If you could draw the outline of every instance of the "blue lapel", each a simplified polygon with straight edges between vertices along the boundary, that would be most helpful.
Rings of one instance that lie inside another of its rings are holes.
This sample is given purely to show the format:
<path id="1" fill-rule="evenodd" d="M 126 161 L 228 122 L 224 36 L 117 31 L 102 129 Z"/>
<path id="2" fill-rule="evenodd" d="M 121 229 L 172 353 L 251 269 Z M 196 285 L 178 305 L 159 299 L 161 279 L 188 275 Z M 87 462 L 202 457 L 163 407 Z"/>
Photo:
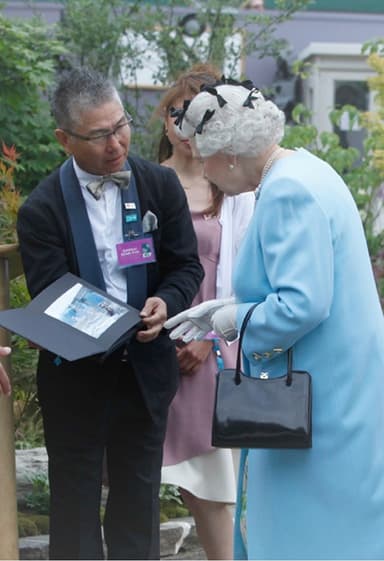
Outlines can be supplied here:
<path id="1" fill-rule="evenodd" d="M 64 162 L 60 168 L 60 182 L 65 204 L 67 211 L 71 228 L 80 275 L 81 278 L 93 284 L 102 290 L 106 290 L 105 283 L 98 257 L 95 243 L 85 204 L 79 183 L 73 168 L 72 157 Z"/>

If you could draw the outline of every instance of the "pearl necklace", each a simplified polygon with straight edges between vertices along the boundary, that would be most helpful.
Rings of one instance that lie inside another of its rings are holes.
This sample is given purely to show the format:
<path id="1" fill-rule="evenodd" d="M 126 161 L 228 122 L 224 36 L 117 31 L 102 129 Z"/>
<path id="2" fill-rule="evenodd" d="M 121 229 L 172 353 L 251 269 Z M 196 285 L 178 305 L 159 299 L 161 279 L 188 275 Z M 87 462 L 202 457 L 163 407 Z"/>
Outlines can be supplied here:
<path id="1" fill-rule="evenodd" d="M 265 177 L 270 170 L 274 162 L 278 157 L 279 155 L 285 151 L 285 149 L 281 147 L 277 147 L 271 154 L 267 160 L 262 170 L 260 181 L 258 187 L 257 187 L 255 192 L 256 196 L 256 199 L 258 199 L 260 195 L 261 187 L 262 189 L 262 184 L 265 178 Z"/>
<path id="2" fill-rule="evenodd" d="M 269 158 L 267 160 L 263 168 L 259 185 L 263 183 L 264 180 L 266 175 L 269 171 L 272 166 L 272 165 L 280 153 L 284 152 L 284 148 L 278 147 L 271 153 L 271 154 Z"/>

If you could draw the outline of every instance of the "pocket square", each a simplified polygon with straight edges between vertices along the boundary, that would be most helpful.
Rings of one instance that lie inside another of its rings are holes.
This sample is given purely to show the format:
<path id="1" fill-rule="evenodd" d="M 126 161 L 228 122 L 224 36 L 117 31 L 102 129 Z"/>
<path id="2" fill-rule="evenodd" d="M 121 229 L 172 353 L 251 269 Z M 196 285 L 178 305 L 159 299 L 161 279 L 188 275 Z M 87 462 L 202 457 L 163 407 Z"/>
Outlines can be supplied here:
<path id="1" fill-rule="evenodd" d="M 147 211 L 144 216 L 142 222 L 143 233 L 147 233 L 156 230 L 158 227 L 158 221 L 157 217 L 153 212 L 149 211 Z"/>

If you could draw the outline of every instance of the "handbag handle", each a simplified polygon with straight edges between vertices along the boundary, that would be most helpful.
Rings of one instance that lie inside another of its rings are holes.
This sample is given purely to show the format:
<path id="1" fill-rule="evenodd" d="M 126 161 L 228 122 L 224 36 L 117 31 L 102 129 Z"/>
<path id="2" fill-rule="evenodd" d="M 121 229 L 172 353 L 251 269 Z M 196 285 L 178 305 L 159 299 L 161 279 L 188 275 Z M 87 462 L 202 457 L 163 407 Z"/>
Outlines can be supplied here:
<path id="1" fill-rule="evenodd" d="M 254 310 L 260 303 L 256 303 L 251 306 L 248 310 L 243 320 L 240 330 L 239 340 L 237 354 L 236 364 L 235 381 L 236 385 L 239 385 L 241 382 L 241 356 L 242 344 L 245 331 L 246 327 L 251 316 Z M 287 352 L 287 385 L 290 386 L 292 382 L 292 366 L 293 356 L 292 347 L 290 347 Z"/>

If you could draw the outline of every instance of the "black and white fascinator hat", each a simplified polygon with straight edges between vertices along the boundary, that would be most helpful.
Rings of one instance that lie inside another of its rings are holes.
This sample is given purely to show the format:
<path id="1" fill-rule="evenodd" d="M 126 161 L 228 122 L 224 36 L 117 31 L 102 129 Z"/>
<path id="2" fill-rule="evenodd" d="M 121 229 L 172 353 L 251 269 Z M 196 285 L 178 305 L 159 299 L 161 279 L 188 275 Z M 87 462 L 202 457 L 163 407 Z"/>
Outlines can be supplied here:
<path id="1" fill-rule="evenodd" d="M 285 115 L 272 101 L 266 101 L 259 89 L 249 80 L 241 82 L 228 78 L 222 77 L 221 81 L 213 85 L 202 86 L 199 94 L 191 100 L 186 100 L 182 108 L 171 113 L 175 118 L 175 125 L 183 138 L 194 138 L 197 149 L 201 157 L 208 157 L 218 152 L 234 155 L 241 155 L 257 156 L 269 145 L 280 142 L 284 132 Z"/>

